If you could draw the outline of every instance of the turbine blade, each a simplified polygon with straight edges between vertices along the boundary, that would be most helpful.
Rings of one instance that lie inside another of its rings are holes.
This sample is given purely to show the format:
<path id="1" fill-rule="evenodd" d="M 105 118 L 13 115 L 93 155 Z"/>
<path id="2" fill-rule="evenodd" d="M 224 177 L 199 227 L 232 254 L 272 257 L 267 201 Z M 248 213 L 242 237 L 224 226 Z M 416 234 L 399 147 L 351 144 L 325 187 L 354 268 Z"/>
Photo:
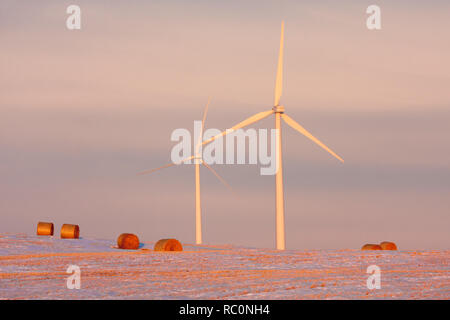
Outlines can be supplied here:
<path id="1" fill-rule="evenodd" d="M 202 122 L 201 133 L 199 136 L 198 141 L 196 145 L 196 149 L 195 154 L 198 154 L 201 144 L 201 142 L 203 139 L 203 134 L 205 122 L 209 106 L 211 98 L 209 96 L 205 109 L 204 109 Z"/>
<path id="2" fill-rule="evenodd" d="M 213 173 L 230 191 L 236 195 L 236 194 L 232 188 L 217 172 L 210 166 L 205 162 L 204 163 L 203 159 L 201 163 Z"/>
<path id="3" fill-rule="evenodd" d="M 258 113 L 248 118 L 232 127 L 209 139 L 202 142 L 204 143 L 201 144 L 205 144 L 209 143 L 218 138 L 234 131 L 249 125 L 265 118 L 272 114 L 273 114 L 273 110 L 268 110 L 270 111 L 266 111 Z"/>
<path id="4" fill-rule="evenodd" d="M 158 168 L 146 170 L 138 173 L 138 175 L 142 175 L 152 173 L 159 170 L 170 167 L 176 165 L 178 165 L 184 162 L 191 160 L 195 158 L 195 156 L 191 156 L 191 157 L 186 158 L 182 160 L 178 163 L 170 163 L 165 165 Z"/>
<path id="5" fill-rule="evenodd" d="M 281 28 L 280 45 L 278 63 L 276 78 L 275 88 L 274 101 L 274 106 L 278 106 L 279 104 L 282 93 L 283 67 L 283 57 L 284 35 L 284 21 L 282 21 Z"/>
<path id="6" fill-rule="evenodd" d="M 316 138 L 304 128 L 294 120 L 285 114 L 281 114 L 281 116 L 286 123 L 294 129 L 296 130 L 313 141 L 325 150 L 342 162 L 344 162 L 344 160 L 319 140 Z"/>
<path id="7" fill-rule="evenodd" d="M 209 96 L 208 101 L 205 107 L 203 115 L 202 124 L 202 131 L 204 128 L 205 122 L 209 106 L 211 100 L 211 96 L 210 98 Z"/>

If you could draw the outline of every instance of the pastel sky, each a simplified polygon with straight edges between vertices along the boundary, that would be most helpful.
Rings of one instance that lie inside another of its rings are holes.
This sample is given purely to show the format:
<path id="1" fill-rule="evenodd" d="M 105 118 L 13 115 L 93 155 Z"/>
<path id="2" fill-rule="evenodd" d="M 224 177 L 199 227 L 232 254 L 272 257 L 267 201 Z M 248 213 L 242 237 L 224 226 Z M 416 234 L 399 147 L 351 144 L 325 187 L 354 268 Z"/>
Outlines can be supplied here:
<path id="1" fill-rule="evenodd" d="M 168 169 L 146 176 L 137 176 L 136 172 L 170 163 L 171 132 L 179 127 L 193 130 L 193 120 L 200 120 L 208 97 L 212 97 L 206 127 L 224 129 L 257 112 L 268 110 L 272 106 L 281 19 L 285 21 L 285 57 L 283 103 L 287 113 L 347 160 L 343 165 L 286 125 L 283 130 L 287 249 L 322 249 L 359 248 L 365 243 L 395 241 L 401 249 L 448 249 L 450 242 L 450 29 L 450 3 L 446 1 L 189 1 L 44 1 L 2 0 L 0 7 L 0 232 L 34 233 L 37 221 L 53 221 L 58 231 L 62 223 L 79 223 L 83 237 L 115 239 L 122 232 L 136 233 L 144 242 L 172 236 L 188 243 L 194 243 L 194 167 L 186 165 Z M 235 196 L 220 184 L 207 169 L 201 171 L 204 243 L 219 243 L 272 248 L 275 242 L 274 177 L 260 176 L 258 165 L 214 165 L 239 195 Z M 366 28 L 366 9 L 371 3 L 381 6 L 382 30 L 371 31 Z M 66 30 L 67 6 L 75 3 L 82 9 L 82 30 Z M 252 127 L 273 128 L 271 117 Z"/>

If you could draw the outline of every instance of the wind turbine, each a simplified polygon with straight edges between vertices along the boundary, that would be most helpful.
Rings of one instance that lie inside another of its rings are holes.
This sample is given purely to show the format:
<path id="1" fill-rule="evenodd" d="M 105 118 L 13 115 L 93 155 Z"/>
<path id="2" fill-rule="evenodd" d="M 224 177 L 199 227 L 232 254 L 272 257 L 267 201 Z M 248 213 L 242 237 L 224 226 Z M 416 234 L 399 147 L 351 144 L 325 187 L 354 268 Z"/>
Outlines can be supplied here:
<path id="1" fill-rule="evenodd" d="M 261 120 L 275 113 L 275 127 L 277 132 L 276 137 L 276 164 L 278 169 L 276 173 L 275 181 L 276 187 L 275 197 L 276 201 L 276 248 L 280 250 L 285 250 L 285 233 L 284 210 L 283 176 L 282 159 L 281 128 L 281 119 L 283 119 L 288 125 L 308 138 L 342 162 L 344 162 L 344 160 L 289 116 L 285 114 L 285 110 L 284 106 L 280 105 L 280 100 L 282 93 L 283 56 L 284 32 L 284 21 L 282 21 L 281 28 L 281 33 L 279 54 L 276 78 L 274 98 L 274 105 L 271 110 L 261 112 L 254 115 L 237 124 L 229 129 L 203 142 L 203 144 L 207 144 L 220 137 Z"/>
<path id="2" fill-rule="evenodd" d="M 201 208 L 200 185 L 200 164 L 204 165 L 208 169 L 228 188 L 232 191 L 231 187 L 228 184 L 213 168 L 203 161 L 202 156 L 200 149 L 202 141 L 204 126 L 208 109 L 210 102 L 209 98 L 203 114 L 201 129 L 197 143 L 195 149 L 195 154 L 192 156 L 184 159 L 177 163 L 170 163 L 165 165 L 158 168 L 148 170 L 138 173 L 141 174 L 148 174 L 153 172 L 189 161 L 194 159 L 195 169 L 195 201 L 196 223 L 196 244 L 202 244 L 202 225 Z"/>

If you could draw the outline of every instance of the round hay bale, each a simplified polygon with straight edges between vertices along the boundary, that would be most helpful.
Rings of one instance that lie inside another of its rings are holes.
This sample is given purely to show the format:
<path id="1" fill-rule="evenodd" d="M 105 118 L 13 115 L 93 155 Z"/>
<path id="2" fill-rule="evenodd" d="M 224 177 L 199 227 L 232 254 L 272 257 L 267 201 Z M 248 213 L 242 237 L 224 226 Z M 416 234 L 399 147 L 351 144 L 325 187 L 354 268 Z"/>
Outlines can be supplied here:
<path id="1" fill-rule="evenodd" d="M 395 243 L 391 242 L 390 242 L 384 241 L 386 242 L 381 242 L 380 245 L 383 251 L 384 250 L 397 250 L 397 247 Z"/>
<path id="2" fill-rule="evenodd" d="M 117 240 L 118 247 L 121 249 L 138 249 L 139 247 L 139 239 L 136 235 L 128 233 L 124 233 L 120 235 Z"/>
<path id="3" fill-rule="evenodd" d="M 154 251 L 182 251 L 183 249 L 181 244 L 178 240 L 174 239 L 161 239 L 156 243 L 154 247 Z"/>
<path id="4" fill-rule="evenodd" d="M 79 226 L 77 225 L 67 224 L 63 224 L 61 230 L 61 238 L 70 239 L 78 239 L 79 237 Z"/>
<path id="5" fill-rule="evenodd" d="M 37 235 L 48 236 L 53 236 L 54 232 L 54 227 L 53 223 L 47 222 L 38 222 L 37 227 Z"/>
<path id="6" fill-rule="evenodd" d="M 366 244 L 360 249 L 363 250 L 382 250 L 381 246 L 377 244 Z"/>

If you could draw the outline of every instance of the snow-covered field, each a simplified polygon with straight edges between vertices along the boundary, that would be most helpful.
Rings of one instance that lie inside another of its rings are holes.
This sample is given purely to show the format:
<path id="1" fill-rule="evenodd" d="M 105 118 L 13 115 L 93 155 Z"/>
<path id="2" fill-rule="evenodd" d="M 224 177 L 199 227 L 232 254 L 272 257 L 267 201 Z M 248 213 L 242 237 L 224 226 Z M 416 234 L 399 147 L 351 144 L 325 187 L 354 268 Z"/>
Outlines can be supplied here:
<path id="1" fill-rule="evenodd" d="M 290 250 L 282 252 L 268 249 L 259 249 L 229 246 L 198 246 L 183 244 L 184 252 L 152 252 L 153 243 L 146 242 L 138 251 L 114 249 L 115 241 L 86 239 L 72 240 L 24 235 L 0 234 L 0 298 L 5 299 L 387 299 L 450 299 L 450 272 L 449 261 L 450 251 L 405 251 L 315 250 Z M 375 264 L 381 268 L 381 289 L 369 290 L 366 285 L 368 266 Z M 81 289 L 67 289 L 66 280 L 69 275 L 66 271 L 69 265 L 78 265 L 81 270 Z"/>

